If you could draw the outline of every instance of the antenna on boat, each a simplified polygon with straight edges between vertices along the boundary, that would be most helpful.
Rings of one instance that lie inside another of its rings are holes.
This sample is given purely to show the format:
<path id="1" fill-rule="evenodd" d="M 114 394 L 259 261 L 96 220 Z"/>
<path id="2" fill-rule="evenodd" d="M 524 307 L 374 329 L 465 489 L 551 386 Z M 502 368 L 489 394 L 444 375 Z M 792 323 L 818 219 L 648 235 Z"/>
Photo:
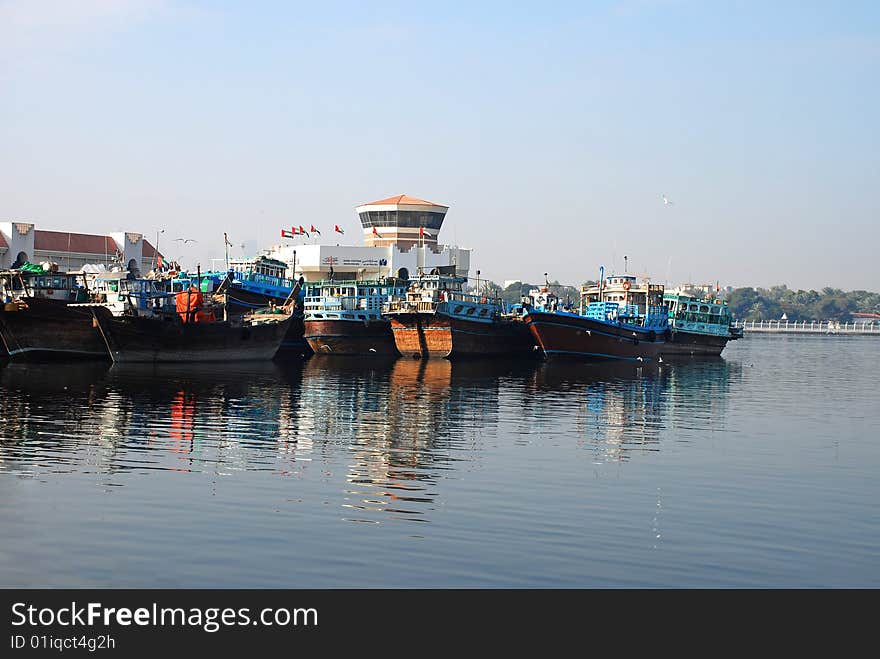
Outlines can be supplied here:
<path id="1" fill-rule="evenodd" d="M 624 261 L 624 263 L 625 275 L 627 272 L 627 268 L 628 258 L 625 254 L 623 257 Z"/>
<path id="2" fill-rule="evenodd" d="M 229 271 L 229 248 L 233 244 L 228 240 L 228 236 L 226 232 L 224 232 L 225 254 L 225 260 L 226 270 Z"/>

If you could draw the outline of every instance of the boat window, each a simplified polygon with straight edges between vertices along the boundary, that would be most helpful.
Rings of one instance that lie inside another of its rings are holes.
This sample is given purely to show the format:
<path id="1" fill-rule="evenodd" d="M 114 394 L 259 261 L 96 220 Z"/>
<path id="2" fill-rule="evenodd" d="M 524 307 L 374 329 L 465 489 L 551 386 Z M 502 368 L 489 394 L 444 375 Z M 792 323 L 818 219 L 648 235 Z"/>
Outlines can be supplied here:
<path id="1" fill-rule="evenodd" d="M 708 313 L 709 311 L 709 307 L 706 305 L 702 305 L 700 308 L 700 312 L 704 313 Z"/>
<path id="2" fill-rule="evenodd" d="M 473 315 L 475 311 L 475 308 L 473 307 L 469 307 L 466 313 L 468 315 Z"/>
<path id="3" fill-rule="evenodd" d="M 323 315 L 321 314 L 316 313 L 315 315 L 314 313 L 314 317 L 319 318 L 323 318 Z"/>
<path id="4" fill-rule="evenodd" d="M 359 314 L 358 313 L 357 318 L 361 320 L 366 320 L 366 316 L 363 314 Z"/>
<path id="5" fill-rule="evenodd" d="M 486 308 L 480 309 L 479 316 L 484 317 L 487 315 L 488 311 L 488 309 Z"/>
<path id="6" fill-rule="evenodd" d="M 463 305 L 458 305 L 454 308 L 453 313 L 461 313 L 462 309 L 463 309 Z"/>

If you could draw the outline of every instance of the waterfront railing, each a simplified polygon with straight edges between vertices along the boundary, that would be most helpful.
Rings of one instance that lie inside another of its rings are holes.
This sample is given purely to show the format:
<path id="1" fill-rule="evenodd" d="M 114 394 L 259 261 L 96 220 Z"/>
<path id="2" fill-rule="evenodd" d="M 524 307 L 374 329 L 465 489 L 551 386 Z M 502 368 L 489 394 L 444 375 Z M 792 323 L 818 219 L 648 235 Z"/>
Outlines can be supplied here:
<path id="1" fill-rule="evenodd" d="M 865 321 L 843 322 L 833 321 L 813 321 L 763 320 L 761 321 L 739 321 L 734 325 L 743 329 L 744 333 L 770 333 L 848 335 L 880 335 L 880 323 Z"/>

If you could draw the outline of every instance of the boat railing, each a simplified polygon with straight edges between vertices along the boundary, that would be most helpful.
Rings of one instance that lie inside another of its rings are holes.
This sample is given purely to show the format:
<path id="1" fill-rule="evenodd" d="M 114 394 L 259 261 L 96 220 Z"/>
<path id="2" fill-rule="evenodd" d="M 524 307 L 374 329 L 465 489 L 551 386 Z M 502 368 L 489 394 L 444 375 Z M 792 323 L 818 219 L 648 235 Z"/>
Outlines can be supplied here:
<path id="1" fill-rule="evenodd" d="M 381 310 L 382 302 L 386 299 L 381 296 L 312 296 L 304 299 L 304 304 L 305 308 L 313 310 L 326 310 L 330 311 L 345 310 L 361 311 L 364 310 Z"/>
<path id="2" fill-rule="evenodd" d="M 281 288 L 292 289 L 297 282 L 295 280 L 252 272 L 246 272 L 234 271 L 234 281 L 263 284 Z"/>
<path id="3" fill-rule="evenodd" d="M 409 300 L 398 300 L 390 300 L 382 305 L 382 313 L 434 313 L 437 308 L 437 302 L 429 300 L 421 300 L 417 301 Z"/>
<path id="4" fill-rule="evenodd" d="M 444 298 L 449 301 L 459 301 L 468 303 L 479 304 L 495 303 L 500 305 L 500 301 L 497 298 L 458 291 L 444 291 L 448 295 Z"/>

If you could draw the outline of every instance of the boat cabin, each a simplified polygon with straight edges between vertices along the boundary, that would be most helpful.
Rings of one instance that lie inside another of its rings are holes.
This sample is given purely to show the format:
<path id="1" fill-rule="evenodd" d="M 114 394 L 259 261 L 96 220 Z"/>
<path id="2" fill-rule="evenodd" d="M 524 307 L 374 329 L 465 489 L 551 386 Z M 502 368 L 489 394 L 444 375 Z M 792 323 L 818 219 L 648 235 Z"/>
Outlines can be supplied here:
<path id="1" fill-rule="evenodd" d="M 733 320 L 732 315 L 726 301 L 718 299 L 696 297 L 687 295 L 670 293 L 664 295 L 664 300 L 667 306 L 670 323 L 674 329 L 679 330 L 724 335 L 728 334 Z"/>
<path id="2" fill-rule="evenodd" d="M 89 287 L 86 274 L 79 272 L 60 273 L 56 272 L 44 272 L 40 273 L 15 270 L 11 270 L 0 273 L 3 302 L 7 303 L 24 298 L 37 298 L 67 302 L 85 301 L 88 297 Z"/>
<path id="3" fill-rule="evenodd" d="M 156 313 L 164 309 L 169 309 L 173 307 L 173 297 L 163 289 L 161 283 L 153 279 L 133 277 L 128 272 L 104 272 L 94 276 L 90 293 L 91 304 L 98 304 L 109 309 L 112 315 L 117 316 L 128 314 L 140 315 Z"/>
<path id="4" fill-rule="evenodd" d="M 469 320 L 491 321 L 504 311 L 504 302 L 496 297 L 464 291 L 468 278 L 442 274 L 427 274 L 411 279 L 405 297 L 390 298 L 383 306 L 383 313 L 440 313 Z"/>
<path id="5" fill-rule="evenodd" d="M 579 314 L 597 320 L 630 324 L 640 326 L 660 326 L 665 327 L 668 323 L 668 312 L 663 302 L 664 286 L 646 281 L 639 282 L 634 275 L 611 275 L 595 283 L 582 286 Z"/>
<path id="6" fill-rule="evenodd" d="M 402 297 L 406 295 L 407 285 L 399 279 L 386 280 L 340 281 L 326 281 L 312 282 L 305 284 L 304 302 L 304 320 L 348 320 L 361 321 L 376 320 L 381 317 L 383 303 L 393 297 Z"/>

